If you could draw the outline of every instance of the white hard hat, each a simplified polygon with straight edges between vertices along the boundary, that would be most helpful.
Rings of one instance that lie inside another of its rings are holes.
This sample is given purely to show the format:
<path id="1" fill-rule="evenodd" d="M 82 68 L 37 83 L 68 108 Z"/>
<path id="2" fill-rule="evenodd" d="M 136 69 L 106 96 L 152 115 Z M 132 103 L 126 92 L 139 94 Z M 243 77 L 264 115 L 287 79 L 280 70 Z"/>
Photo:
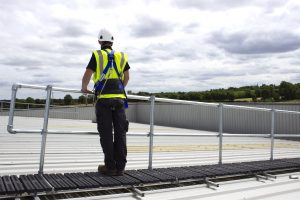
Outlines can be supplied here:
<path id="1" fill-rule="evenodd" d="M 101 29 L 99 32 L 98 36 L 98 40 L 100 41 L 104 41 L 113 42 L 114 40 L 114 39 L 113 35 L 110 33 L 111 32 L 105 29 Z"/>

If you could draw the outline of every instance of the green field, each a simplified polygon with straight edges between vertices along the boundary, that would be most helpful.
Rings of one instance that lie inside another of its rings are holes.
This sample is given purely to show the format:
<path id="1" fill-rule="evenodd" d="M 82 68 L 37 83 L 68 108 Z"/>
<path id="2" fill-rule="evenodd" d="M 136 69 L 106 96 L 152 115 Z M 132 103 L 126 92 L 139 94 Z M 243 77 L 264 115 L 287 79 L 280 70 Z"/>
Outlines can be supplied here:
<path id="1" fill-rule="evenodd" d="M 233 101 L 238 102 L 252 102 L 253 101 L 252 98 L 238 98 L 240 99 L 236 99 Z"/>
<path id="2" fill-rule="evenodd" d="M 294 99 L 296 100 L 283 101 L 282 103 L 300 103 L 300 99 Z"/>
<path id="3" fill-rule="evenodd" d="M 240 99 L 235 99 L 234 102 L 253 102 L 252 98 L 238 98 Z M 300 99 L 294 99 L 296 100 L 281 101 L 276 102 L 278 103 L 300 103 Z M 258 102 L 260 102 L 261 98 L 258 98 Z"/>

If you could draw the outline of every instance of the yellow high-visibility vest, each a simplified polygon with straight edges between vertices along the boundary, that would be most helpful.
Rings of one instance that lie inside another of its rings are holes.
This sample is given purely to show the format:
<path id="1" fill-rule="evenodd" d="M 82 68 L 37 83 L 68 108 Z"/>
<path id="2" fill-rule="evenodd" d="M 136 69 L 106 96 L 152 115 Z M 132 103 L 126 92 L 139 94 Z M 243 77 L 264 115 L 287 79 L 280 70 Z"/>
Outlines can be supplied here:
<path id="1" fill-rule="evenodd" d="M 95 83 L 99 80 L 102 73 L 108 62 L 108 58 L 107 53 L 103 50 L 94 50 L 93 53 L 96 59 L 96 70 L 93 75 L 93 79 L 94 83 Z M 120 75 L 121 75 L 121 80 L 123 81 L 124 80 L 124 76 L 123 71 L 125 67 L 128 60 L 128 57 L 126 53 L 120 52 L 116 52 L 115 50 L 114 55 L 114 60 L 115 62 Z M 123 91 L 122 93 L 116 94 L 101 94 L 96 97 L 98 98 L 126 98 L 126 97 Z M 117 74 L 114 69 L 115 68 L 110 68 L 106 74 L 104 78 L 105 79 L 119 79 L 119 78 Z M 106 51 L 110 52 L 111 50 L 110 49 L 106 49 Z"/>

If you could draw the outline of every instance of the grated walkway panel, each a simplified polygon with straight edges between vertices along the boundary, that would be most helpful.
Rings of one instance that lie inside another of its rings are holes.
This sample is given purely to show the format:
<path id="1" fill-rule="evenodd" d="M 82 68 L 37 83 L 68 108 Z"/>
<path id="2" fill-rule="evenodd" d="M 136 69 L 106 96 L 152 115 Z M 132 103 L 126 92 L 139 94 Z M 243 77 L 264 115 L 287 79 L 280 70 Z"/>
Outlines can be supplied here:
<path id="1" fill-rule="evenodd" d="M 129 170 L 131 171 L 126 171 L 126 174 L 132 177 L 137 179 L 143 183 L 156 183 L 160 182 L 160 179 L 157 178 L 153 176 L 151 176 L 147 174 L 140 171 L 134 170 Z"/>
<path id="2" fill-rule="evenodd" d="M 83 173 L 87 176 L 91 178 L 98 183 L 103 187 L 106 187 L 117 186 L 121 184 L 120 182 L 109 176 L 105 176 L 97 172 L 85 172 L 87 173 Z"/>
<path id="3" fill-rule="evenodd" d="M 4 183 L 1 177 L 0 178 L 0 195 L 5 195 L 6 194 L 6 190 L 4 184 Z"/>
<path id="4" fill-rule="evenodd" d="M 147 175 L 153 176 L 154 177 L 158 179 L 163 182 L 169 182 L 176 181 L 176 177 L 168 175 L 169 174 L 162 173 L 158 171 L 154 170 L 144 169 L 142 170 L 138 170 L 138 172 L 141 172 Z"/>

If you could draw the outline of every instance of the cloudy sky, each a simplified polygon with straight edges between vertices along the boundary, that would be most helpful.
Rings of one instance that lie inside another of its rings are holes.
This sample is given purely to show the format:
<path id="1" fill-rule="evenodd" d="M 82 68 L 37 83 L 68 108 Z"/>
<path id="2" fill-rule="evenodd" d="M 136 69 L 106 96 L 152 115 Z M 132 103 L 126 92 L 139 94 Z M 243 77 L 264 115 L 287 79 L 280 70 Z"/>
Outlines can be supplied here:
<path id="1" fill-rule="evenodd" d="M 45 85 L 51 84 L 56 86 L 76 89 L 80 89 L 82 75 L 94 49 L 98 49 L 97 35 L 100 28 L 107 28 L 114 34 L 115 42 L 114 46 L 115 50 L 127 52 L 129 56 L 130 72 L 130 82 L 126 90 L 155 92 L 162 91 L 201 91 L 211 89 L 261 84 L 277 84 L 284 80 L 295 83 L 300 81 L 300 1 L 294 0 L 163 0 L 156 1 L 146 0 L 116 0 L 112 1 L 102 0 L 38 0 L 0 0 L 0 41 L 0 99 L 9 98 L 11 85 L 15 82 Z"/>

